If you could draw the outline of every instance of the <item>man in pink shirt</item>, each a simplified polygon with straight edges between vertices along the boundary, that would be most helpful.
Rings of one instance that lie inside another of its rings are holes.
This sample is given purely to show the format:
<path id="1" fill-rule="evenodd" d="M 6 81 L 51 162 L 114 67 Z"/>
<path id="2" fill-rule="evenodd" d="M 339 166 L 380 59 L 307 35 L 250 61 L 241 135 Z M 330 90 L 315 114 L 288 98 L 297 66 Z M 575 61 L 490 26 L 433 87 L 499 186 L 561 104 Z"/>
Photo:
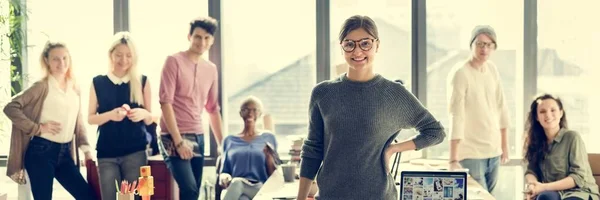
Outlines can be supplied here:
<path id="1" fill-rule="evenodd" d="M 176 53 L 167 57 L 162 71 L 159 96 L 162 112 L 162 117 L 160 122 L 163 157 L 168 167 L 179 186 L 180 199 L 198 199 L 200 191 L 202 172 L 204 161 L 204 129 L 202 125 L 202 114 L 204 110 L 209 113 L 212 130 L 219 146 L 222 140 L 220 107 L 218 101 L 218 72 L 215 64 L 200 57 L 210 48 L 214 41 L 214 37 L 217 27 L 217 21 L 209 17 L 196 19 L 191 22 L 188 38 L 190 45 L 188 50 Z"/>

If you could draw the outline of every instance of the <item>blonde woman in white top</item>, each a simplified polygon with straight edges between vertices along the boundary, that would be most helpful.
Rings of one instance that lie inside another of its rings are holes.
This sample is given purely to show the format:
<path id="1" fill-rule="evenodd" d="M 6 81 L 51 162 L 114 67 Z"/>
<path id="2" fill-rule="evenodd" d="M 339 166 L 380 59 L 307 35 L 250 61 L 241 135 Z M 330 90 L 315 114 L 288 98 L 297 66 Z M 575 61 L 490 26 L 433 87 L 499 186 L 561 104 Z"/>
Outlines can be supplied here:
<path id="1" fill-rule="evenodd" d="M 86 159 L 91 159 L 90 149 L 82 122 L 79 91 L 75 84 L 70 55 L 65 44 L 61 43 L 48 42 L 43 50 L 40 60 L 42 67 L 46 73 L 46 77 L 37 82 L 32 86 L 18 95 L 5 107 L 4 111 L 13 123 L 13 128 L 7 173 L 12 178 L 18 182 L 23 183 L 22 171 L 24 166 L 28 173 L 34 199 L 39 200 L 52 199 L 54 177 L 75 199 L 95 199 L 91 189 L 82 176 L 76 163 L 79 164 L 75 153 L 77 146 L 84 152 Z"/>

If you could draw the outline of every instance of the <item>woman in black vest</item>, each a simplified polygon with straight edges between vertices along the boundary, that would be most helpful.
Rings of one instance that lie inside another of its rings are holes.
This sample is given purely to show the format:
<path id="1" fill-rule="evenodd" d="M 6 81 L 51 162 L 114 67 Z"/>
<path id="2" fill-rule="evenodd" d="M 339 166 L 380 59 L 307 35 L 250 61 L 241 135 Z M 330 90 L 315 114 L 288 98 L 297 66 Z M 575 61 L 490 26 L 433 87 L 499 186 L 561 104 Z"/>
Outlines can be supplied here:
<path id="1" fill-rule="evenodd" d="M 115 180 L 119 182 L 126 180 L 132 182 L 138 179 L 140 167 L 147 164 L 147 157 L 146 150 L 149 134 L 147 134 L 146 125 L 152 124 L 151 107 L 151 92 L 146 76 L 140 75 L 137 70 L 137 57 L 136 50 L 128 32 L 120 32 L 116 34 L 109 51 L 110 63 L 110 72 L 106 75 L 100 75 L 95 77 L 90 91 L 88 123 L 98 125 L 97 155 L 102 199 L 107 200 L 116 200 L 116 193 Z"/>

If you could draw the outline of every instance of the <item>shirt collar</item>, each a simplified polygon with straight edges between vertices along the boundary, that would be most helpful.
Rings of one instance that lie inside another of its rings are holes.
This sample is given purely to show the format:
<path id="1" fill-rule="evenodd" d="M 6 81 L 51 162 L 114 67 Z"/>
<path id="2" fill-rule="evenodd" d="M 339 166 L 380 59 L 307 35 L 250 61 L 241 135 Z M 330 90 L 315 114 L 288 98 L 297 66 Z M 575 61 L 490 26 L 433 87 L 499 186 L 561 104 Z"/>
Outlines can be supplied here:
<path id="1" fill-rule="evenodd" d="M 112 82 L 117 85 L 119 85 L 123 83 L 128 83 L 129 81 L 129 76 L 125 76 L 121 78 L 118 77 L 112 73 L 108 73 L 108 77 L 111 81 Z"/>
<path id="2" fill-rule="evenodd" d="M 563 128 L 561 128 L 558 133 L 556 137 L 555 136 L 554 140 L 556 143 L 560 143 L 563 138 L 563 137 L 565 133 L 566 131 L 567 133 L 567 129 Z"/>
<path id="3" fill-rule="evenodd" d="M 61 88 L 58 81 L 54 76 L 50 75 L 48 75 L 47 78 L 50 85 L 54 87 Z M 67 85 L 68 87 L 66 88 L 70 88 L 71 87 L 73 82 L 71 80 L 67 80 Z"/>

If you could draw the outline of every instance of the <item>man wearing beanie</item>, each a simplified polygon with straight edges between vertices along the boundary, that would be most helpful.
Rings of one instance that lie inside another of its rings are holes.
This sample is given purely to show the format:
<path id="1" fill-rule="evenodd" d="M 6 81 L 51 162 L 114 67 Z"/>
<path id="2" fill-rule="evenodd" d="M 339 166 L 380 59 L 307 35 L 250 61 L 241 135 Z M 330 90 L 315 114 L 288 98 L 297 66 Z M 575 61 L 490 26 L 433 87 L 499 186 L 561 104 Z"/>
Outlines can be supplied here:
<path id="1" fill-rule="evenodd" d="M 489 60 L 489 56 L 497 49 L 497 37 L 493 28 L 486 25 L 480 25 L 473 29 L 470 43 L 471 55 L 467 60 L 459 63 L 451 70 L 447 80 L 450 123 L 450 170 L 464 168 L 468 169 L 470 175 L 491 193 L 495 188 L 497 181 L 499 164 L 508 162 L 507 130 L 509 123 L 508 110 L 499 74 L 494 63 Z"/>

